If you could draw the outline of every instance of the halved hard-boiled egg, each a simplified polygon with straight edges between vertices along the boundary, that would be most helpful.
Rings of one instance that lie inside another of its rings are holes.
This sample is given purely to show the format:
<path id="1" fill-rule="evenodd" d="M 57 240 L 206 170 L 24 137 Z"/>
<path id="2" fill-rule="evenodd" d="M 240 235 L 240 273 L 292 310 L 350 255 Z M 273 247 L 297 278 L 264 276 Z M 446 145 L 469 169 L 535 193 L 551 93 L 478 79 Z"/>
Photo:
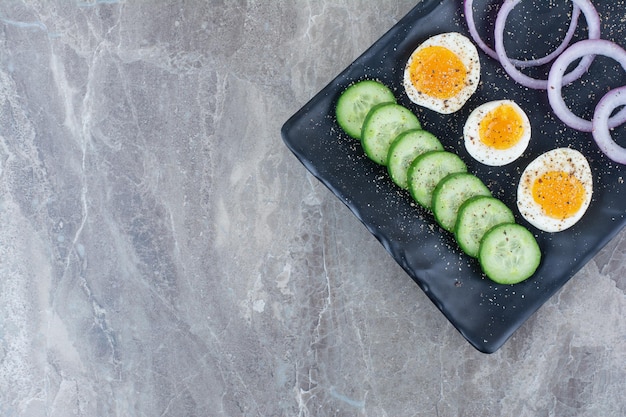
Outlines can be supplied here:
<path id="1" fill-rule="evenodd" d="M 404 76 L 404 87 L 409 98 L 416 104 L 443 114 L 448 114 L 458 111 L 472 95 L 476 91 L 480 77 L 480 64 L 477 49 L 469 39 L 460 33 L 450 32 L 433 36 L 418 46 L 411 55 L 405 67 Z"/>
<path id="2" fill-rule="evenodd" d="M 473 110 L 467 119 L 464 128 L 464 143 L 469 154 L 478 161 L 488 166 L 501 166 L 512 162 L 521 156 L 528 146 L 531 136 L 531 125 L 526 113 L 513 100 L 498 100 L 485 103 Z"/>
<path id="3" fill-rule="evenodd" d="M 523 217 L 530 223 L 539 229 L 548 232 L 558 232 L 569 228 L 579 221 L 586 211 L 591 201 L 593 189 L 592 173 L 588 161 L 580 152 L 570 148 L 557 148 L 541 155 L 531 162 L 523 172 L 517 189 L 517 205 Z"/>

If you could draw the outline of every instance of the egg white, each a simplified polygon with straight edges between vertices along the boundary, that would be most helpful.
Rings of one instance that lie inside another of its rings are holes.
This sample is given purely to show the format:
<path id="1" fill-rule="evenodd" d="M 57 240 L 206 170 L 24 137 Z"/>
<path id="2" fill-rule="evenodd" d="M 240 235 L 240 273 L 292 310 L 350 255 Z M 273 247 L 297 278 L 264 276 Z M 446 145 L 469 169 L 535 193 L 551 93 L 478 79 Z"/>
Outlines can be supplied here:
<path id="1" fill-rule="evenodd" d="M 476 90 L 480 79 L 480 63 L 478 53 L 476 48 L 470 40 L 462 34 L 453 32 L 436 35 L 426 40 L 415 49 L 411 55 L 405 67 L 403 84 L 408 97 L 412 101 L 418 105 L 443 114 L 447 114 L 455 112 L 462 108 L 465 103 L 473 94 Z M 423 49 L 432 46 L 439 46 L 444 47 L 451 51 L 459 58 L 466 68 L 466 74 L 463 88 L 454 96 L 446 99 L 442 99 L 428 95 L 417 90 L 411 79 L 411 73 L 410 68 L 418 52 Z"/>
<path id="2" fill-rule="evenodd" d="M 493 166 L 502 166 L 512 162 L 521 156 L 528 146 L 531 136 L 531 125 L 527 115 L 513 100 L 497 100 L 485 103 L 473 110 L 468 117 L 464 126 L 464 141 L 466 149 L 471 156 L 478 161 L 486 165 Z M 487 114 L 503 105 L 508 105 L 512 106 L 522 122 L 522 126 L 523 132 L 519 142 L 506 149 L 498 149 L 490 146 L 481 141 L 479 133 L 480 124 Z"/>
<path id="3" fill-rule="evenodd" d="M 541 230 L 548 232 L 558 232 L 568 229 L 579 221 L 585 213 L 591 201 L 593 190 L 593 183 L 591 170 L 587 159 L 578 151 L 568 148 L 557 148 L 540 155 L 528 165 L 522 174 L 517 191 L 517 206 L 522 216 L 531 224 Z M 547 215 L 538 203 L 536 203 L 532 195 L 532 189 L 535 179 L 549 171 L 562 171 L 575 176 L 583 185 L 585 192 L 583 203 L 577 212 L 569 217 L 558 219 Z"/>

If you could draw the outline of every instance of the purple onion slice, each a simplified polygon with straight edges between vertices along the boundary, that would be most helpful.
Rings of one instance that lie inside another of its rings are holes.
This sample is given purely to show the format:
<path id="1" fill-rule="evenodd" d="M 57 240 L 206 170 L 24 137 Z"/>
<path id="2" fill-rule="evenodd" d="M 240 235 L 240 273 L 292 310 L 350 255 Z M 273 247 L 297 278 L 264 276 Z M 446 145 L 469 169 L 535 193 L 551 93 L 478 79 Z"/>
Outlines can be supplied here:
<path id="1" fill-rule="evenodd" d="M 516 59 L 510 59 L 510 62 L 516 67 L 520 68 L 541 66 L 553 61 L 569 44 L 576 30 L 578 21 L 581 11 L 580 7 L 574 1 L 571 21 L 564 38 L 559 46 L 553 51 L 544 57 L 540 58 L 524 60 Z M 473 0 L 465 0 L 464 5 L 464 10 L 465 18 L 471 37 L 480 49 L 492 58 L 499 61 L 498 55 L 479 35 L 475 22 L 473 12 Z"/>
<path id="2" fill-rule="evenodd" d="M 504 31 L 507 17 L 511 11 L 521 0 L 505 0 L 500 9 L 497 16 L 494 30 L 495 46 L 495 50 L 499 60 L 503 68 L 511 78 L 520 84 L 528 88 L 544 90 L 548 88 L 548 84 L 547 80 L 533 78 L 520 72 L 511 62 L 506 53 L 504 46 Z M 573 0 L 574 4 L 578 6 L 584 15 L 587 22 L 589 39 L 599 39 L 601 35 L 600 32 L 600 19 L 597 11 L 590 0 Z M 568 84 L 579 78 L 586 72 L 594 58 L 593 55 L 586 55 L 571 72 L 564 76 L 562 80 L 563 84 Z"/>
<path id="3" fill-rule="evenodd" d="M 615 142 L 611 135 L 609 123 L 610 117 L 612 113 L 617 107 L 626 105 L 626 85 L 612 90 L 611 90 L 603 96 L 596 106 L 592 122 L 592 133 L 593 137 L 601 151 L 610 159 L 620 164 L 626 164 L 626 149 Z"/>
<path id="4" fill-rule="evenodd" d="M 584 119 L 574 114 L 567 106 L 562 95 L 562 87 L 564 84 L 564 79 L 563 75 L 570 63 L 580 58 L 584 59 L 589 56 L 598 55 L 606 56 L 617 61 L 626 71 L 626 51 L 616 43 L 603 39 L 581 40 L 567 48 L 553 63 L 549 73 L 547 93 L 549 102 L 555 115 L 564 123 L 568 126 L 574 129 L 585 132 L 591 132 L 593 127 L 592 121 Z M 626 121 L 626 107 L 608 119 L 608 124 L 611 129 L 618 126 Z"/>

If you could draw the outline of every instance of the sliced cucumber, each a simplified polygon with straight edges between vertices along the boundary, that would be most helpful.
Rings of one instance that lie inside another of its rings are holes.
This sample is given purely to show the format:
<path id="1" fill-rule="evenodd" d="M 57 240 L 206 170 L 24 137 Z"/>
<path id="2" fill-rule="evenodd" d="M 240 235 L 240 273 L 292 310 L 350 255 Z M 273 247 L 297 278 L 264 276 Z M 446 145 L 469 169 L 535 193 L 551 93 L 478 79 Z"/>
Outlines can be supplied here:
<path id="1" fill-rule="evenodd" d="M 479 262 L 484 273 L 493 281 L 500 284 L 516 284 L 532 276 L 541 262 L 541 253 L 538 243 L 530 231 L 521 225 L 513 223 L 505 223 L 494 227 L 485 234 L 480 246 L 479 257 Z"/>
<path id="2" fill-rule="evenodd" d="M 396 99 L 392 91 L 386 85 L 374 80 L 364 80 L 351 85 L 343 91 L 338 100 L 335 111 L 338 124 L 348 135 L 354 138 L 360 139 L 361 135 L 362 127 L 365 117 L 374 105 L 385 102 L 396 102 Z"/>
<path id="3" fill-rule="evenodd" d="M 446 151 L 428 151 L 415 159 L 411 164 L 408 171 L 408 178 L 409 190 L 414 200 L 424 207 L 430 209 L 432 205 L 432 195 L 435 188 L 440 181 L 448 175 L 457 172 L 467 172 L 467 167 L 457 154 Z"/>
<path id="4" fill-rule="evenodd" d="M 492 196 L 490 191 L 481 179 L 470 173 L 456 173 L 447 176 L 438 183 L 433 192 L 432 203 L 432 208 L 436 221 L 447 231 L 452 232 L 455 226 L 459 207 L 469 198 L 475 196 Z"/>
<path id="5" fill-rule="evenodd" d="M 390 146 L 387 158 L 387 166 L 389 174 L 394 183 L 404 189 L 408 189 L 408 181 L 407 179 L 408 169 L 410 165 L 416 157 L 428 151 L 444 149 L 438 138 L 430 132 L 420 129 L 412 129 L 399 134 L 394 140 Z"/>
<path id="6" fill-rule="evenodd" d="M 455 237 L 461 249 L 470 256 L 474 257 L 478 257 L 481 241 L 486 232 L 495 226 L 502 223 L 513 223 L 515 220 L 512 211 L 501 201 L 494 197 L 482 196 L 476 196 L 469 199 L 460 206 L 454 231 Z"/>
<path id="7" fill-rule="evenodd" d="M 421 125 L 416 115 L 407 108 L 397 103 L 381 103 L 374 106 L 369 112 L 365 118 L 363 125 L 361 136 L 362 145 L 367 156 L 375 162 L 382 165 L 387 165 L 387 157 L 389 148 L 393 140 L 402 132 L 412 129 L 420 129 Z"/>

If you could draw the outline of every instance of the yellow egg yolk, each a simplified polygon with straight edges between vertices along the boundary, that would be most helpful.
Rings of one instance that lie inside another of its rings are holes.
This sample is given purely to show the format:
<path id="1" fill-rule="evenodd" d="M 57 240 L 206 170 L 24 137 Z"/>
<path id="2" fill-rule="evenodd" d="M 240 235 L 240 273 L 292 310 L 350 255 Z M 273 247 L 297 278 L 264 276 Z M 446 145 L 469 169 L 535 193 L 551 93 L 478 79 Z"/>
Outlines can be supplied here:
<path id="1" fill-rule="evenodd" d="M 480 123 L 479 136 L 482 143 L 489 147 L 500 150 L 508 149 L 517 144 L 522 138 L 524 131 L 523 120 L 517 110 L 511 104 L 504 104 L 487 113 Z"/>
<path id="2" fill-rule="evenodd" d="M 467 70 L 459 57 L 449 49 L 441 46 L 428 46 L 417 52 L 413 59 L 409 70 L 412 83 L 419 92 L 426 95 L 440 99 L 448 99 L 454 96 L 460 92 L 464 86 Z"/>
<path id="3" fill-rule="evenodd" d="M 543 174 L 536 179 L 533 185 L 532 190 L 533 199 L 539 204 L 547 215 L 553 218 L 559 219 L 563 219 L 573 216 L 581 207 L 585 198 L 585 189 L 583 183 L 573 175 L 562 171 L 550 171 Z"/>

